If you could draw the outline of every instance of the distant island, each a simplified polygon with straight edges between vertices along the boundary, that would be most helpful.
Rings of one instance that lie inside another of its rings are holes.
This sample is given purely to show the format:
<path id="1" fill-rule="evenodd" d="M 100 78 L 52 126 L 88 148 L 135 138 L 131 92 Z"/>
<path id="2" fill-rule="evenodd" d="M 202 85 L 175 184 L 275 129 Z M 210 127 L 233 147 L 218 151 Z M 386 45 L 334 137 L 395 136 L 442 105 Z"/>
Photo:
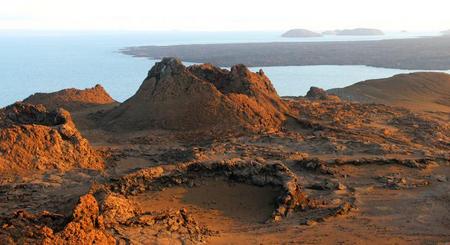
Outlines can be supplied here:
<path id="1" fill-rule="evenodd" d="M 282 37 L 291 38 L 317 37 L 321 37 L 322 35 L 319 33 L 315 32 L 305 29 L 292 29 L 282 34 Z"/>
<path id="2" fill-rule="evenodd" d="M 138 57 L 147 57 L 153 59 L 160 59 L 164 57 L 178 57 L 186 62 L 209 63 L 225 67 L 229 67 L 237 63 L 241 63 L 251 67 L 272 66 L 296 66 L 319 65 L 364 65 L 376 67 L 419 70 L 450 70 L 450 35 L 437 37 L 372 41 L 313 42 L 288 42 L 254 43 L 214 44 L 204 44 L 161 46 L 151 46 L 129 47 L 121 50 L 122 53 Z"/>
<path id="3" fill-rule="evenodd" d="M 369 36 L 384 35 L 383 31 L 379 30 L 380 29 L 362 28 L 356 28 L 354 29 L 331 30 L 330 30 L 320 33 L 305 29 L 292 29 L 282 34 L 282 37 L 293 38 L 318 37 L 325 35 L 349 36 Z"/>
<path id="4" fill-rule="evenodd" d="M 357 28 L 353 29 L 349 29 L 337 30 L 325 31 L 321 33 L 324 35 L 330 35 L 349 36 L 369 36 L 380 35 L 384 35 L 383 31 L 377 29 L 363 28 Z"/>

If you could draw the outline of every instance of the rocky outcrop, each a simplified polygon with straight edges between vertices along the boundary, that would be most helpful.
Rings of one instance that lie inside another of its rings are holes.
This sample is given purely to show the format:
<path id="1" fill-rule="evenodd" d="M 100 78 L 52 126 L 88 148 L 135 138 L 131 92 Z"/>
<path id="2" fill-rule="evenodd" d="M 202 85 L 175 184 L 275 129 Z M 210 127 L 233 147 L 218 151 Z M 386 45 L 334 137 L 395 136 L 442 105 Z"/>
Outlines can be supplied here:
<path id="1" fill-rule="evenodd" d="M 42 105 L 33 105 L 21 103 L 17 103 L 0 110 L 0 172 L 9 173 L 27 171 L 46 170 L 51 169 L 68 170 L 74 168 L 83 168 L 99 170 L 103 168 L 104 163 L 101 157 L 90 146 L 87 140 L 83 138 L 76 128 L 69 113 L 62 109 L 53 111 L 49 111 Z"/>
<path id="2" fill-rule="evenodd" d="M 313 100 L 339 100 L 339 98 L 337 96 L 328 94 L 326 90 L 316 87 L 311 87 L 309 91 L 307 93 L 305 97 L 305 98 Z"/>
<path id="3" fill-rule="evenodd" d="M 126 222 L 130 219 L 138 215 L 141 211 L 137 208 L 137 204 L 131 201 L 124 196 L 114 193 L 103 193 L 99 196 L 105 196 L 100 199 L 100 206 L 105 226 L 108 228 L 112 227 L 117 224 L 122 224 Z"/>
<path id="4" fill-rule="evenodd" d="M 106 231 L 103 222 L 103 218 L 99 212 L 99 206 L 97 201 L 94 196 L 89 194 L 80 197 L 78 203 L 75 207 L 72 214 L 68 219 L 61 215 L 49 213 L 45 211 L 36 215 L 23 211 L 18 211 L 10 218 L 4 219 L 0 219 L 0 225 L 3 227 L 0 230 L 0 243 L 5 244 L 41 244 L 45 245 L 56 244 L 68 244 L 72 245 L 85 244 L 116 244 L 116 239 Z"/>
<path id="5" fill-rule="evenodd" d="M 277 130 L 283 122 L 287 108 L 283 101 L 279 98 L 269 79 L 260 71 L 255 74 L 242 65 L 237 65 L 228 70 L 221 69 L 208 64 L 186 67 L 176 58 L 165 58 L 153 67 L 136 94 L 118 107 L 107 114 L 103 119 L 103 125 L 108 128 L 133 130 L 156 128 L 172 130 L 197 131 L 215 131 L 215 133 L 243 130 L 256 132 Z"/>
<path id="6" fill-rule="evenodd" d="M 93 195 L 87 194 L 88 195 L 81 196 L 79 202 L 73 211 L 71 221 L 66 225 L 62 231 L 48 237 L 44 239 L 43 244 L 116 244 L 116 240 L 112 235 L 105 231 L 105 228 L 103 222 L 103 218 L 99 212 L 99 206 L 97 201 Z"/>
<path id="7" fill-rule="evenodd" d="M 303 29 L 292 29 L 282 34 L 282 37 L 295 38 L 316 37 L 320 37 L 323 36 L 319 33 L 314 32 L 309 30 Z"/>
<path id="8" fill-rule="evenodd" d="M 65 89 L 57 92 L 49 93 L 37 93 L 27 98 L 22 102 L 32 104 L 43 104 L 47 109 L 52 110 L 59 108 L 63 108 L 72 112 L 94 106 L 112 104 L 117 103 L 106 91 L 101 85 L 96 85 L 95 87 L 82 90 L 72 88 L 70 89 Z"/>

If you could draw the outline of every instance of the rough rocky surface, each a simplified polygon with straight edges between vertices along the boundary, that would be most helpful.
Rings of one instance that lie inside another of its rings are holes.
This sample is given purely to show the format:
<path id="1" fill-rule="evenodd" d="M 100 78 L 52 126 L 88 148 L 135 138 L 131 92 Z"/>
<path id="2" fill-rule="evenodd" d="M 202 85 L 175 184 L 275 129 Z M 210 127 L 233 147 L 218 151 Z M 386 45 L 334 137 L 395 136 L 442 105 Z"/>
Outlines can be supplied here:
<path id="1" fill-rule="evenodd" d="M 134 127 L 120 128 L 129 116 L 141 112 L 153 112 L 142 108 L 130 114 L 122 107 L 123 116 L 116 114 L 115 132 L 105 128 L 102 119 L 118 111 L 109 107 L 93 107 L 75 114 L 83 126 L 79 129 L 92 145 L 78 146 L 84 139 L 67 132 L 76 131 L 68 113 L 62 110 L 49 112 L 42 106 L 18 104 L 0 110 L 0 134 L 9 135 L 16 131 L 21 133 L 9 138 L 0 138 L 0 149 L 11 150 L 15 155 L 1 153 L 0 160 L 11 159 L 6 166 L 40 164 L 45 169 L 23 175 L 23 169 L 16 173 L 9 170 L 0 174 L 0 244 L 281 244 L 438 244 L 450 241 L 449 225 L 450 175 L 450 124 L 442 113 L 413 111 L 394 106 L 358 103 L 337 99 L 314 87 L 307 97 L 279 98 L 261 72 L 252 74 L 241 65 L 227 71 L 210 65 L 182 66 L 178 61 L 169 59 L 156 66 L 151 72 L 151 81 L 143 84 L 142 88 L 156 88 L 158 100 L 149 99 L 147 90 L 140 90 L 139 100 L 126 104 L 135 106 L 139 103 L 156 106 L 156 101 L 175 112 L 183 111 L 184 102 L 194 100 L 196 105 L 209 102 L 193 96 L 203 95 L 234 106 L 245 105 L 243 111 L 252 111 L 257 107 L 247 106 L 250 100 L 267 110 L 258 114 L 257 119 L 266 119 L 279 112 L 285 117 L 276 122 L 255 123 L 264 131 L 241 129 L 255 122 L 239 114 L 223 112 L 226 117 L 207 122 L 192 133 L 192 125 L 201 115 L 195 111 L 185 114 L 182 123 L 191 123 L 187 129 L 161 127 L 163 121 L 149 122 L 145 116 L 143 132 Z M 84 168 L 92 165 L 79 166 L 94 149 L 105 158 L 102 172 Z M 173 119 L 179 117 L 156 111 L 158 116 L 177 126 Z M 221 135 L 212 124 L 226 128 L 236 134 Z M 237 128 L 230 127 L 225 120 L 241 119 Z M 47 157 L 34 162 L 28 158 L 45 153 Z M 196 133 L 206 131 L 209 138 L 195 137 Z M 271 131 L 261 125 L 277 125 L 277 130 Z M 49 168 L 44 160 L 55 162 L 57 168 Z M 178 87 L 189 90 L 174 90 L 175 96 L 169 92 Z M 177 104 L 163 104 L 172 100 Z"/>
<path id="2" fill-rule="evenodd" d="M 17 213 L 13 218 L 0 221 L 3 228 L 0 234 L 0 242 L 7 244 L 74 244 L 116 244 L 116 239 L 109 233 L 105 231 L 102 218 L 99 214 L 99 207 L 97 201 L 94 196 L 88 194 L 80 197 L 79 202 L 75 207 L 71 216 L 66 223 L 63 217 L 59 215 L 46 213 L 35 215 L 24 212 Z M 23 233 L 26 229 L 28 231 Z"/>
<path id="3" fill-rule="evenodd" d="M 323 89 L 316 87 L 311 87 L 309 91 L 307 93 L 305 97 L 305 98 L 309 99 L 324 100 L 339 100 L 339 98 L 333 95 L 328 94 L 328 92 Z"/>
<path id="4" fill-rule="evenodd" d="M 286 123 L 286 127 L 303 127 L 312 130 L 311 137 L 302 132 L 300 138 L 308 139 L 305 145 L 309 152 L 324 153 L 338 153 L 343 155 L 370 154 L 385 156 L 391 154 L 423 156 L 447 157 L 449 135 L 448 131 L 450 124 L 444 119 L 431 117 L 427 115 L 417 114 L 407 110 L 378 104 L 364 104 L 341 101 L 328 100 L 322 101 L 303 99 L 298 99 L 291 102 L 291 115 L 297 115 L 294 119 Z"/>
<path id="5" fill-rule="evenodd" d="M 191 66 L 187 68 L 178 60 L 174 58 L 165 58 L 154 66 L 136 94 L 117 108 L 108 113 L 103 120 L 105 127 L 111 127 L 115 129 L 125 128 L 129 130 L 137 130 L 155 128 L 190 131 L 203 131 L 214 130 L 218 135 L 220 131 L 227 131 L 246 130 L 255 132 L 264 131 L 274 131 L 278 129 L 285 117 L 286 107 L 277 94 L 270 81 L 262 71 L 255 73 L 250 72 L 245 66 L 239 65 L 233 66 L 229 72 L 210 65 Z"/>
<path id="6" fill-rule="evenodd" d="M 277 199 L 277 203 L 271 219 L 278 221 L 285 217 L 299 207 L 304 207 L 308 205 L 308 200 L 305 194 L 301 192 L 301 188 L 294 174 L 282 164 L 264 165 L 256 162 L 250 163 L 229 160 L 217 163 L 191 163 L 178 166 L 174 169 L 166 169 L 159 167 L 142 170 L 124 177 L 116 184 L 112 186 L 113 191 L 123 194 L 131 194 L 135 195 L 140 192 L 157 188 L 165 187 L 168 185 L 176 185 L 187 184 L 198 178 L 222 176 L 235 181 L 261 186 L 268 185 L 280 187 L 280 195 Z"/>
<path id="7" fill-rule="evenodd" d="M 143 213 L 127 221 L 126 226 L 132 229 L 134 228 L 143 229 L 148 235 L 152 235 L 158 237 L 156 243 L 161 243 L 165 240 L 177 243 L 205 243 L 209 237 L 215 235 L 215 233 L 207 228 L 199 225 L 191 216 L 186 209 L 182 209 L 178 210 L 169 210 L 158 213 Z M 149 240 L 137 238 L 135 243 L 147 243 Z M 126 228 L 123 233 L 127 233 Z"/>
<path id="8" fill-rule="evenodd" d="M 67 89 L 51 93 L 37 93 L 27 98 L 22 102 L 32 104 L 40 104 L 44 105 L 47 109 L 52 110 L 60 108 L 63 108 L 71 112 L 77 111 L 91 107 L 95 106 L 112 104 L 117 103 L 106 91 L 101 85 L 96 85 L 95 87 L 82 90 L 76 89 L 75 88 Z"/>
<path id="9" fill-rule="evenodd" d="M 63 109 L 52 111 L 48 111 L 44 106 L 40 105 L 36 106 L 22 103 L 17 103 L 0 110 L 0 172 L 4 173 L 38 171 L 43 171 L 53 169 L 65 171 L 75 168 L 83 168 L 100 170 L 104 168 L 104 163 L 102 159 L 96 151 L 92 149 L 87 140 L 81 136 L 74 124 L 69 113 Z"/>
<path id="10" fill-rule="evenodd" d="M 328 92 L 336 95 L 343 99 L 356 101 L 364 103 L 377 103 L 405 107 L 411 110 L 418 111 L 433 111 L 450 113 L 450 75 L 445 73 L 427 72 L 414 73 L 397 75 L 389 78 L 364 81 L 344 88 L 331 89 Z"/>
<path id="11" fill-rule="evenodd" d="M 297 38 L 314 37 L 320 37 L 323 36 L 319 33 L 314 32 L 309 30 L 303 29 L 292 29 L 282 34 L 282 37 L 293 38 Z"/>

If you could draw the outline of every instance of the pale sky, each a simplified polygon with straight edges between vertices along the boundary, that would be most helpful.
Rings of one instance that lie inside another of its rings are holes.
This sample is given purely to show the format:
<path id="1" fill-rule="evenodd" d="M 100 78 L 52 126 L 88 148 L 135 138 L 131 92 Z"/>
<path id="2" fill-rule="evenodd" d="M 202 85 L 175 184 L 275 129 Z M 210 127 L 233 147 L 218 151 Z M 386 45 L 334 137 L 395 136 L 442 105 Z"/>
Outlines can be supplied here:
<path id="1" fill-rule="evenodd" d="M 292 0 L 229 0 L 225 1 L 203 0 L 53 0 L 0 0 L 0 29 L 53 30 L 114 30 L 118 31 L 159 30 L 171 30 L 204 31 L 284 30 L 294 28 L 304 28 L 319 31 L 323 30 L 361 27 L 378 28 L 388 31 L 408 30 L 413 31 L 438 31 L 450 29 L 450 0 Z"/>

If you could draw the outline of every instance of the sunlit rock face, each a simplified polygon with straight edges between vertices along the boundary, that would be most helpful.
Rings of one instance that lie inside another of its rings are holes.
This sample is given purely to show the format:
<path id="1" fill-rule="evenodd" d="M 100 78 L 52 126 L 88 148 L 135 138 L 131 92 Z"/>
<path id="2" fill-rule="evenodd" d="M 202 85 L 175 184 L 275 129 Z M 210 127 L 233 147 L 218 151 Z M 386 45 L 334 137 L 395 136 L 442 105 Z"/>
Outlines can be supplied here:
<path id="1" fill-rule="evenodd" d="M 256 132 L 277 130 L 285 119 L 286 106 L 277 94 L 270 81 L 262 71 L 254 73 L 242 65 L 233 66 L 229 71 L 208 64 L 186 67 L 176 58 L 165 58 L 151 69 L 147 77 L 136 94 L 107 115 L 103 121 L 106 126 L 116 129 L 140 129 L 159 128 L 173 130 L 201 130 L 230 131 L 243 130 Z"/>
<path id="2" fill-rule="evenodd" d="M 66 170 L 74 168 L 84 168 L 100 170 L 104 165 L 102 158 L 91 147 L 88 141 L 82 137 L 72 120 L 70 113 L 62 109 L 59 110 L 49 111 L 42 105 L 33 105 L 21 103 L 17 103 L 0 110 L 0 172 L 6 172 L 10 173 L 28 171 L 42 171 L 51 169 Z"/>

